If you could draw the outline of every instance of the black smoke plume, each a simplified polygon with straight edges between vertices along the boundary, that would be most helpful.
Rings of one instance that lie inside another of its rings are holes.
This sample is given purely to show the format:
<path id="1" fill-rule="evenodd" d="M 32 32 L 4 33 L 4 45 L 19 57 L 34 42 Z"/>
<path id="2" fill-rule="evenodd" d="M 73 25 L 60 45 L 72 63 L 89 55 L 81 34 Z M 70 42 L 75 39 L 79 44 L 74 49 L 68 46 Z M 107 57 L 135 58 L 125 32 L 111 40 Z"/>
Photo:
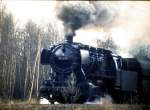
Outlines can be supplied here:
<path id="1" fill-rule="evenodd" d="M 100 4 L 95 4 L 95 2 L 92 2 L 92 3 L 84 1 L 85 2 L 78 2 L 74 3 L 68 2 L 65 4 L 64 2 L 62 5 L 59 9 L 58 12 L 58 18 L 63 21 L 64 26 L 66 30 L 64 31 L 66 31 L 70 30 L 74 32 L 75 31 L 79 29 L 88 25 L 95 25 L 104 27 L 105 26 L 111 24 L 112 20 L 113 21 L 115 13 L 111 10 L 110 10 L 106 7 L 103 5 L 99 3 Z"/>

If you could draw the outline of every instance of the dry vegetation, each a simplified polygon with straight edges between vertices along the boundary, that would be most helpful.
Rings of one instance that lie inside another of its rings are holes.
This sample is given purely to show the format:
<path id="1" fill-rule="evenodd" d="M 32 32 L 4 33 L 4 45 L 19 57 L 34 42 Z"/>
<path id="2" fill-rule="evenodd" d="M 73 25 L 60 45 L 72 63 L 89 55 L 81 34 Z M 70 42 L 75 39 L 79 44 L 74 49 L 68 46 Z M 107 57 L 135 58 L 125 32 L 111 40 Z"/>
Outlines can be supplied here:
<path id="1" fill-rule="evenodd" d="M 12 101 L 5 103 L 0 103 L 0 110 L 61 110 L 59 109 L 64 110 L 150 110 L 150 105 L 136 105 L 120 104 L 112 104 L 110 101 L 106 100 L 103 101 L 103 104 L 60 104 L 56 105 L 52 104 L 53 105 L 42 104 L 44 105 L 38 104 L 38 101 L 34 99 L 33 98 L 29 104 L 28 100 L 26 101 L 22 101 L 16 100 L 18 101 Z"/>
<path id="2" fill-rule="evenodd" d="M 149 110 L 150 108 L 150 106 L 138 105 L 114 105 L 110 104 L 98 105 L 46 105 L 30 104 L 13 104 L 9 105 L 3 104 L 5 105 L 0 105 L 0 110 L 61 110 L 59 109 L 64 110 Z"/>

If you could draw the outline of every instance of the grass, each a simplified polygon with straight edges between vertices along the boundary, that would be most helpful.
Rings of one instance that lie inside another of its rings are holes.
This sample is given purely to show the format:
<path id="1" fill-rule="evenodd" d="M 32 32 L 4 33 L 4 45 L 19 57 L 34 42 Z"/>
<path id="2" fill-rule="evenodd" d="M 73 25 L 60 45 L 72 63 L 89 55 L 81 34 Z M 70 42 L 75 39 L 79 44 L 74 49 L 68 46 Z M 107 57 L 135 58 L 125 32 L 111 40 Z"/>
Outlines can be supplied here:
<path id="1" fill-rule="evenodd" d="M 146 106 L 142 105 L 141 106 L 135 105 L 115 105 L 111 106 L 107 105 L 108 106 L 104 105 L 106 106 L 102 105 L 77 105 L 79 104 L 75 105 L 70 105 L 72 104 L 66 105 L 44 105 L 30 104 L 26 104 L 22 105 L 20 104 L 17 104 L 13 105 L 2 105 L 0 106 L 0 110 L 150 110 L 150 106 Z"/>
<path id="2" fill-rule="evenodd" d="M 12 103 L 13 102 L 9 103 L 6 103 L 0 104 L 0 110 L 150 110 L 150 104 L 149 106 L 147 105 L 134 105 L 118 104 L 113 104 L 107 101 L 102 104 L 92 104 L 88 105 L 80 104 L 67 104 L 51 105 L 43 105 L 37 104 L 37 103 L 34 99 L 33 102 L 29 104 L 27 101 L 22 102 L 16 101 Z"/>
<path id="3" fill-rule="evenodd" d="M 103 100 L 103 104 L 66 104 L 50 105 L 42 105 L 38 104 L 38 101 L 34 99 L 32 99 L 30 103 L 27 101 L 18 100 L 12 101 L 4 101 L 0 103 L 0 110 L 150 110 L 150 105 L 136 105 L 120 104 L 112 104 L 111 102 L 107 100 Z"/>

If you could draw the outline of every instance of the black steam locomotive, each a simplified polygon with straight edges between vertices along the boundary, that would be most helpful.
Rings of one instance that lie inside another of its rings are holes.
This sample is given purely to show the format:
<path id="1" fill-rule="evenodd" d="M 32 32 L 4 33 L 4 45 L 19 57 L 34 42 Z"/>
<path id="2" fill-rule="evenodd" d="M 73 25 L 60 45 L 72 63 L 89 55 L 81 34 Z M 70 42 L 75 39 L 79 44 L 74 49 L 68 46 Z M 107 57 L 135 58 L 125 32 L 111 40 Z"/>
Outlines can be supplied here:
<path id="1" fill-rule="evenodd" d="M 78 43 L 73 42 L 73 35 L 68 35 L 65 42 L 53 46 L 48 50 L 43 48 L 41 55 L 41 64 L 46 65 L 51 65 L 52 69 L 52 75 L 50 79 L 44 80 L 41 86 L 39 91 L 40 97 L 46 98 L 50 103 L 54 103 L 56 101 L 60 103 L 83 103 L 89 101 L 93 101 L 99 97 L 103 97 L 105 94 L 109 94 L 111 96 L 115 103 L 140 103 L 142 102 L 147 103 L 149 99 L 150 83 L 150 73 L 149 64 L 138 60 L 135 58 L 122 58 L 121 56 L 115 55 L 110 51 L 100 48 L 96 48 Z"/>

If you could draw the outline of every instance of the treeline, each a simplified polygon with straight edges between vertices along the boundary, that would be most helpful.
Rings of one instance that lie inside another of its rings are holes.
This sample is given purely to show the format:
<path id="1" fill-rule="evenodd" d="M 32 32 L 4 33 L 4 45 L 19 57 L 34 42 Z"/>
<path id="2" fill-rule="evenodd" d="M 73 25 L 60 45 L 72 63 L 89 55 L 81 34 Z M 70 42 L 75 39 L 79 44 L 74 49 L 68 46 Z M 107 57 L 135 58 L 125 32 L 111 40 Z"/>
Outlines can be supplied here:
<path id="1" fill-rule="evenodd" d="M 22 27 L 17 26 L 17 24 L 14 20 L 14 18 L 12 14 L 7 12 L 6 10 L 6 6 L 4 5 L 2 1 L 0 1 L 0 54 L 0 100 L 24 99 L 25 99 L 30 101 L 32 97 L 37 97 L 38 95 L 38 90 L 42 80 L 48 78 L 49 76 L 50 71 L 51 71 L 49 66 L 41 66 L 40 63 L 40 52 L 43 48 L 47 48 L 51 45 L 58 42 L 62 41 L 62 33 L 58 31 L 58 26 L 56 26 L 54 22 L 50 23 L 44 28 L 43 28 L 32 21 L 31 20 L 29 21 Z"/>

